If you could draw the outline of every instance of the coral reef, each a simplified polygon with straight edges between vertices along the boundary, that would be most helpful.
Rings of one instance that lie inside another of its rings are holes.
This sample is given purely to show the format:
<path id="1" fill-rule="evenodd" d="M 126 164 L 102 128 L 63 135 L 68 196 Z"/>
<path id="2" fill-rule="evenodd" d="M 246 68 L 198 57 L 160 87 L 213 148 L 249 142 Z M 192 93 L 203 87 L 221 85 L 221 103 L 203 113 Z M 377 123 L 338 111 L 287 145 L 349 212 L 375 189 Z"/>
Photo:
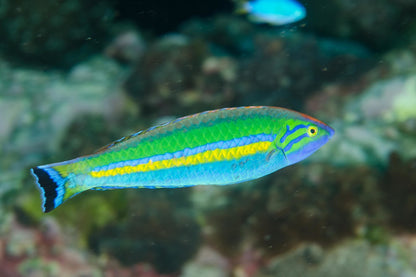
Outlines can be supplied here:
<path id="1" fill-rule="evenodd" d="M 399 237 L 389 244 L 382 246 L 373 246 L 366 241 L 360 240 L 353 241 L 348 240 L 333 248 L 326 251 L 320 252 L 318 261 L 311 261 L 308 254 L 312 248 L 317 248 L 313 244 L 302 245 L 282 256 L 276 257 L 270 260 L 267 265 L 262 271 L 254 276 L 259 277 L 284 276 L 290 277 L 295 276 L 315 277 L 344 276 L 370 277 L 375 276 L 413 276 L 416 274 L 415 267 L 416 265 L 413 258 L 415 237 Z"/>
<path id="2" fill-rule="evenodd" d="M 384 194 L 384 202 L 389 211 L 390 217 L 390 223 L 393 228 L 396 228 L 402 231 L 416 232 L 416 222 L 413 220 L 416 215 L 416 177 L 414 173 L 416 166 L 416 158 L 406 161 L 404 161 L 397 153 L 393 153 L 390 157 L 389 161 L 389 165 L 383 178 L 381 184 Z"/>
<path id="3" fill-rule="evenodd" d="M 362 42 L 373 49 L 384 50 L 403 44 L 414 38 L 412 35 L 416 22 L 413 15 L 416 9 L 416 5 L 414 1 L 389 0 L 362 0 L 358 1 L 342 0 L 331 1 L 322 6 L 321 1 L 314 0 L 310 1 L 303 1 L 307 9 L 308 15 L 306 21 L 307 29 L 319 34 L 351 39 Z M 400 28 L 400 32 L 396 31 Z"/>
<path id="4" fill-rule="evenodd" d="M 120 30 L 119 32 L 110 44 L 106 47 L 104 51 L 107 56 L 115 59 L 123 63 L 137 63 L 143 54 L 146 47 L 144 39 L 140 33 L 133 28 Z"/>
<path id="5" fill-rule="evenodd" d="M 240 93 L 237 104 L 241 105 L 247 103 L 272 105 L 276 102 L 283 106 L 298 109 L 302 107 L 305 100 L 311 96 L 311 92 L 327 83 L 336 82 L 345 82 L 352 79 L 366 71 L 372 63 L 371 55 L 364 49 L 358 45 L 337 41 L 319 39 L 299 33 L 289 33 L 281 36 L 270 33 L 259 33 L 254 36 L 255 50 L 252 55 L 247 58 L 243 58 L 238 73 L 238 81 L 235 85 L 235 90 Z M 338 49 L 349 48 L 348 54 L 343 53 Z"/>
<path id="6" fill-rule="evenodd" d="M 336 129 L 336 135 L 333 139 L 333 142 L 311 157 L 310 161 L 316 160 L 341 165 L 347 165 L 365 164 L 380 167 L 387 167 L 390 153 L 396 152 L 405 159 L 413 159 L 416 155 L 414 148 L 415 121 L 416 115 L 413 108 L 416 99 L 415 78 L 416 71 L 415 62 L 416 53 L 411 46 L 410 49 L 398 49 L 383 56 L 383 63 L 364 74 L 352 84 L 336 83 L 325 86 L 322 90 L 315 92 L 313 96 L 307 99 L 305 111 L 319 115 L 322 119 L 328 118 L 330 125 Z"/>
<path id="7" fill-rule="evenodd" d="M 309 14 L 305 25 L 278 28 L 253 24 L 236 15 L 216 15 L 209 19 L 193 19 L 179 27 L 178 32 L 152 37 L 140 26 L 124 22 L 123 28 L 112 26 L 115 8 L 126 3 L 110 1 L 86 3 L 76 0 L 66 2 L 36 1 L 27 3 L 4 0 L 0 6 L 0 33 L 4 39 L 0 54 L 21 63 L 17 66 L 0 58 L 0 171 L 0 276 L 109 276 L 176 277 L 207 276 L 264 277 L 280 275 L 291 276 L 414 276 L 416 193 L 415 167 L 416 101 L 416 37 L 409 32 L 416 27 L 414 16 L 415 2 L 407 0 L 357 1 L 335 0 L 323 6 L 315 0 L 305 3 Z M 39 196 L 27 169 L 35 165 L 64 160 L 92 152 L 101 146 L 121 137 L 174 117 L 219 107 L 256 104 L 284 106 L 297 109 L 322 119 L 336 129 L 336 135 L 327 146 L 303 162 L 256 181 L 224 187 L 201 187 L 167 190 L 126 190 L 83 193 L 47 216 L 41 213 Z M 66 72 L 23 68 L 33 62 L 72 67 Z M 98 55 L 78 63 L 92 48 L 102 47 L 106 56 Z M 365 48 L 384 50 L 400 44 L 404 47 L 384 54 L 377 54 Z M 118 32 L 107 47 L 101 43 L 118 28 Z M 122 8 L 119 22 L 130 12 Z M 316 34 L 333 34 L 326 39 Z"/>
<path id="8" fill-rule="evenodd" d="M 253 37 L 259 30 L 252 24 L 250 22 L 239 17 L 228 14 L 224 15 L 217 15 L 210 20 L 193 19 L 181 26 L 180 33 L 184 34 L 185 36 L 205 41 L 209 41 L 213 43 L 215 47 L 214 50 L 220 53 L 228 53 L 233 56 L 238 56 L 238 57 L 253 53 L 256 49 L 255 48 Z"/>
<path id="9" fill-rule="evenodd" d="M 168 35 L 157 40 L 147 49 L 126 82 L 125 89 L 138 102 L 144 114 L 151 114 L 158 110 L 163 110 L 163 114 L 183 114 L 184 109 L 189 113 L 223 106 L 254 105 L 258 104 L 271 105 L 278 103 L 282 106 L 297 108 L 302 107 L 304 100 L 310 96 L 310 92 L 317 89 L 327 82 L 346 82 L 365 72 L 374 61 L 371 54 L 358 44 L 326 39 L 320 39 L 296 32 L 290 32 L 282 34 L 266 29 L 255 29 L 239 18 L 228 16 L 218 16 L 212 21 L 191 21 L 189 28 L 183 27 L 183 34 Z M 200 33 L 200 29 L 208 31 Z M 210 23 L 213 28 L 207 28 Z M 343 49 L 349 49 L 346 54 Z"/>
<path id="10" fill-rule="evenodd" d="M 230 276 L 231 272 L 231 268 L 230 261 L 226 257 L 219 254 L 216 250 L 209 247 L 203 244 L 200 248 L 196 256 L 189 262 L 185 265 L 181 274 L 181 277 L 205 276 L 210 277 L 208 276 L 225 277 Z"/>
<path id="11" fill-rule="evenodd" d="M 137 102 L 142 108 L 144 113 L 151 114 L 155 111 L 163 111 L 163 115 L 182 114 L 184 110 L 189 111 L 190 113 L 223 105 L 230 105 L 233 98 L 232 92 L 228 88 L 229 84 L 233 79 L 232 58 L 224 64 L 224 59 L 210 57 L 207 45 L 204 41 L 191 40 L 181 35 L 172 35 L 164 37 L 150 45 L 127 80 L 125 86 L 127 91 Z M 229 73 L 223 73 L 224 70 L 232 71 Z"/>
<path id="12" fill-rule="evenodd" d="M 388 230 L 393 230 L 406 234 L 415 230 L 414 218 L 416 205 L 414 187 L 414 175 L 412 169 L 416 165 L 415 160 L 404 161 L 396 154 L 392 154 L 387 171 L 376 170 L 366 167 L 332 167 L 316 164 L 284 169 L 267 180 L 259 181 L 244 188 L 228 188 L 220 194 L 207 194 L 204 188 L 194 191 L 195 207 L 202 214 L 204 225 L 203 231 L 206 241 L 226 257 L 224 272 L 233 272 L 239 276 L 253 276 L 250 270 L 254 270 L 254 276 L 297 275 L 291 263 L 306 266 L 301 271 L 308 276 L 332 276 L 335 269 L 341 276 L 371 276 L 383 269 L 371 266 L 368 260 L 360 258 L 360 266 L 352 268 L 347 263 L 354 263 L 358 253 L 372 253 L 372 257 L 392 270 L 386 276 L 395 276 L 393 272 L 408 272 L 413 274 L 415 266 L 411 257 L 414 250 L 414 240 L 404 235 L 397 241 Z M 340 245 L 347 237 L 362 237 L 365 241 L 358 242 L 348 241 Z M 344 260 L 345 264 L 339 264 L 334 270 L 332 258 Z M 305 247 L 298 245 L 303 242 L 313 243 Z M 382 250 L 381 245 L 388 245 L 389 250 Z M 397 255 L 404 251 L 406 258 Z M 229 200 L 225 202 L 221 200 L 217 201 L 221 197 Z M 201 202 L 202 197 L 209 198 Z M 251 258 L 245 260 L 248 254 Z M 389 252 L 397 254 L 388 255 Z"/>
<path id="13" fill-rule="evenodd" d="M 49 65 L 70 67 L 102 47 L 109 38 L 114 22 L 122 23 L 129 22 L 151 33 L 165 34 L 165 31 L 176 31 L 178 24 L 185 35 L 196 34 L 210 40 L 215 40 L 226 49 L 239 53 L 252 52 L 256 47 L 253 43 L 252 35 L 256 32 L 256 28 L 242 17 L 232 16 L 233 5 L 232 1 L 213 1 L 199 5 L 185 1 L 181 3 L 182 7 L 174 12 L 171 11 L 171 6 L 161 1 L 142 1 L 136 4 L 129 1 L 89 1 L 69 0 L 64 3 L 48 0 L 27 2 L 3 0 L 0 9 L 0 33 L 4 41 L 1 48 L 6 57 L 25 63 L 35 63 L 42 66 Z M 413 34 L 416 27 L 416 21 L 413 16 L 416 6 L 412 1 L 398 0 L 372 0 L 358 1 L 338 0 L 322 5 L 320 1 L 305 1 L 308 15 L 304 29 L 320 36 L 329 36 L 342 39 L 353 39 L 377 50 L 384 50 L 416 39 Z M 136 38 L 125 36 L 120 43 L 129 43 Z M 210 18 L 204 23 L 199 23 L 194 19 L 200 17 Z M 212 21 L 212 17 L 222 12 L 227 14 Z M 134 52 L 128 57 L 135 57 Z"/>
<path id="14" fill-rule="evenodd" d="M 108 125 L 115 124 L 120 116 L 129 111 L 125 107 L 126 100 L 118 86 L 125 71 L 111 60 L 96 57 L 75 67 L 67 74 L 57 72 L 53 73 L 48 73 L 25 69 L 15 69 L 1 60 L 0 72 L 0 84 L 2 93 L 0 97 L 0 110 L 2 121 L 0 129 L 0 146 L 2 154 L 0 165 L 4 174 L 0 177 L 0 184 L 2 188 L 0 196 L 12 190 L 16 191 L 20 189 L 22 182 L 28 181 L 26 169 L 35 164 L 51 162 L 65 140 L 67 129 L 77 117 L 92 115 L 102 118 Z M 65 159 L 74 157 L 73 151 Z M 95 145 L 94 149 L 98 149 L 99 145 Z"/>
<path id="15" fill-rule="evenodd" d="M 96 261 L 91 257 L 69 245 L 64 238 L 64 234 L 54 219 L 50 218 L 43 218 L 40 227 L 36 229 L 20 224 L 15 217 L 9 214 L 5 219 L 3 215 L 1 223 L 0 241 L 3 247 L 1 248 L 0 271 L 0 275 L 6 277 L 21 276 L 96 276 L 101 271 Z"/>
<path id="16" fill-rule="evenodd" d="M 90 253 L 76 242 L 76 235 L 72 229 L 63 229 L 59 223 L 52 217 L 43 217 L 37 225 L 25 225 L 19 222 L 19 219 L 11 213 L 2 209 L 0 219 L 0 243 L 2 246 L 0 250 L 0 275 L 5 277 L 26 276 L 76 277 L 87 276 L 101 276 L 128 277 L 132 276 L 153 277 L 174 277 L 174 275 L 159 273 L 152 265 L 145 263 L 136 263 L 129 267 L 124 267 L 120 265 L 115 260 L 108 257 L 96 257 Z"/>
<path id="17" fill-rule="evenodd" d="M 115 13 L 108 1 L 81 1 L 77 0 L 63 1 L 43 0 L 29 1 L 10 1 L 6 0 L 1 2 L 0 13 L 0 34 L 3 42 L 0 49 L 8 56 L 12 56 L 16 59 L 26 63 L 32 62 L 43 65 L 47 64 L 68 67 L 75 64 L 97 50 Z"/>
<path id="18" fill-rule="evenodd" d="M 334 243 L 347 236 L 357 235 L 362 226 L 371 226 L 385 222 L 384 211 L 381 202 L 381 193 L 378 186 L 379 173 L 367 167 L 354 167 L 347 169 L 341 169 L 323 165 L 316 164 L 302 167 L 292 167 L 281 171 L 251 186 L 224 189 L 225 197 L 230 200 L 225 204 L 206 206 L 199 207 L 204 215 L 206 223 L 205 229 L 211 230 L 206 236 L 216 247 L 228 255 L 239 253 L 242 249 L 244 242 L 249 241 L 257 249 L 262 249 L 262 255 L 269 256 L 284 252 L 303 241 L 312 241 L 327 245 Z M 345 170 L 353 173 L 345 177 Z"/>
<path id="19" fill-rule="evenodd" d="M 105 253 L 116 258 L 124 264 L 130 266 L 134 264 L 146 262 L 152 264 L 159 273 L 171 273 L 180 272 L 182 265 L 195 254 L 200 244 L 200 228 L 192 212 L 188 198 L 189 190 L 144 190 L 132 192 L 127 196 L 128 207 L 122 218 L 115 218 L 112 223 L 90 233 L 90 246 L 99 253 Z"/>

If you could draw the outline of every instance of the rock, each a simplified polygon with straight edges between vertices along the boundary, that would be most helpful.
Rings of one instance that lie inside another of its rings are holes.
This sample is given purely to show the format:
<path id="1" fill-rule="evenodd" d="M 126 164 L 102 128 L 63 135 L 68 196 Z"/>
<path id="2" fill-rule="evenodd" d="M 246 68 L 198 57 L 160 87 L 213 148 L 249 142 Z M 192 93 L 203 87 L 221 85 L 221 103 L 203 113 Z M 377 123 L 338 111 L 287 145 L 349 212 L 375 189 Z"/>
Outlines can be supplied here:
<path id="1" fill-rule="evenodd" d="M 25 169 L 51 160 L 44 159 L 59 151 L 67 130 L 76 118 L 94 115 L 102 118 L 109 124 L 116 121 L 119 116 L 125 112 L 124 108 L 126 100 L 119 86 L 124 73 L 123 69 L 113 61 L 100 57 L 96 57 L 73 68 L 69 74 L 58 72 L 45 72 L 13 67 L 1 60 L 0 79 L 2 93 L 0 97 L 0 115 L 2 122 L 0 129 L 0 147 L 2 154 L 0 169 L 3 174 L 0 178 L 0 195 L 12 189 L 17 190 L 28 173 Z"/>
<path id="2" fill-rule="evenodd" d="M 340 277 L 371 277 L 376 276 L 383 277 L 406 276 L 416 276 L 415 263 L 412 257 L 415 253 L 414 245 L 400 238 L 393 239 L 387 246 L 371 245 L 367 242 L 362 240 L 348 240 L 341 244 L 331 249 L 326 249 L 323 254 L 321 262 L 317 263 L 309 263 L 305 258 L 304 253 L 309 246 L 305 245 L 299 247 L 284 255 L 271 259 L 268 265 L 264 271 L 256 276 L 257 277 L 285 276 L 286 277 L 296 276 L 315 277 L 339 276 Z M 403 250 L 403 254 L 400 258 L 397 254 Z"/>
<path id="3" fill-rule="evenodd" d="M 88 2 L 77 0 L 70 0 L 63 3 L 51 0 L 19 1 L 12 1 L 6 0 L 1 2 L 0 15 L 0 33 L 3 43 L 2 49 L 10 59 L 43 65 L 51 65 L 69 68 L 98 49 L 100 41 L 105 37 L 106 31 L 114 16 L 114 12 L 109 1 L 92 1 Z"/>
<path id="4" fill-rule="evenodd" d="M 134 30 L 126 30 L 119 33 L 113 40 L 105 49 L 104 51 L 106 55 L 117 60 L 121 62 L 128 63 L 137 63 L 143 54 L 145 47 L 145 42 L 143 38 L 139 32 Z"/>
<path id="5" fill-rule="evenodd" d="M 318 34 L 323 35 L 349 39 L 359 41 L 373 49 L 386 50 L 412 38 L 412 32 L 416 23 L 413 14 L 416 8 L 415 1 L 389 0 L 353 0 L 337 0 L 328 2 L 324 5 L 319 1 L 313 0 L 311 1 L 304 1 L 307 11 L 306 25 L 308 29 Z"/>

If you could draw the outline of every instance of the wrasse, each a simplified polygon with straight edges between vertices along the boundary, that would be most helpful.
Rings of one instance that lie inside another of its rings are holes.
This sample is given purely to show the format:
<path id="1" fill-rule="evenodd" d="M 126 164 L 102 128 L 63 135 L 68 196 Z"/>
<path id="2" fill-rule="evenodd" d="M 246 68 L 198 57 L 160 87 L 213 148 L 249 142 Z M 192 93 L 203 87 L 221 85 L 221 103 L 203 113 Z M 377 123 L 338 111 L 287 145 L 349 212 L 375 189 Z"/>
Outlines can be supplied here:
<path id="1" fill-rule="evenodd" d="M 283 108 L 260 106 L 218 109 L 180 118 L 165 124 L 159 125 L 118 140 L 93 154 L 76 158 L 72 160 L 35 167 L 31 171 L 41 192 L 43 212 L 49 212 L 77 194 L 90 189 L 99 190 L 130 188 L 176 188 L 197 185 L 229 185 L 255 179 L 302 160 L 324 145 L 334 133 L 333 129 L 322 122 L 309 116 Z"/>

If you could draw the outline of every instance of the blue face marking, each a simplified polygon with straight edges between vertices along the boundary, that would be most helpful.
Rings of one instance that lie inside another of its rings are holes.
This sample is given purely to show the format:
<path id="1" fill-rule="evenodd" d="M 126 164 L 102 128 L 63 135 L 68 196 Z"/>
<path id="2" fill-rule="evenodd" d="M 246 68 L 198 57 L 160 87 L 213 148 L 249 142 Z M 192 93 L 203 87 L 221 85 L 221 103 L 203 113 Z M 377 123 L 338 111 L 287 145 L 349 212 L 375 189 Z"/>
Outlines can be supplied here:
<path id="1" fill-rule="evenodd" d="M 298 125 L 291 130 L 290 129 L 289 125 L 286 125 L 286 131 L 285 133 L 280 140 L 280 143 L 283 143 L 288 136 L 292 134 L 298 130 L 302 128 L 307 128 L 307 125 L 299 124 L 301 125 Z"/>
<path id="2" fill-rule="evenodd" d="M 283 150 L 286 152 L 290 150 L 294 144 L 298 143 L 299 142 L 304 138 L 309 137 L 309 135 L 305 133 L 305 134 L 302 135 L 296 138 L 289 142 Z"/>
<path id="3" fill-rule="evenodd" d="M 317 122 L 315 122 L 318 128 L 318 135 L 311 140 L 298 150 L 287 153 L 287 158 L 290 164 L 293 164 L 302 160 L 309 156 L 317 150 L 329 140 L 334 134 L 334 130 L 330 127 L 326 125 L 323 125 Z M 295 143 L 297 143 L 306 137 L 310 136 L 306 133 L 292 140 L 284 149 L 285 152 L 289 151 Z"/>

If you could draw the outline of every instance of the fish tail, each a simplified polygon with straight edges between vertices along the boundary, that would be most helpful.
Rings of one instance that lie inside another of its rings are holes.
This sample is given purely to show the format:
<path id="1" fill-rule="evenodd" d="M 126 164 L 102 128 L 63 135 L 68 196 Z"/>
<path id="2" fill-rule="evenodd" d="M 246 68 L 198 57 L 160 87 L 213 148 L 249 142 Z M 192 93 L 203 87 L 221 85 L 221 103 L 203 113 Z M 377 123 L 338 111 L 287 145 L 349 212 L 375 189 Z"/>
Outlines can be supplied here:
<path id="1" fill-rule="evenodd" d="M 83 191 L 88 189 L 78 185 L 76 181 L 76 174 L 70 174 L 68 168 L 71 164 L 64 163 L 60 163 L 40 166 L 31 169 L 31 173 L 35 178 L 36 183 L 41 193 L 42 205 L 43 212 L 49 212 L 57 207 L 70 198 Z"/>

